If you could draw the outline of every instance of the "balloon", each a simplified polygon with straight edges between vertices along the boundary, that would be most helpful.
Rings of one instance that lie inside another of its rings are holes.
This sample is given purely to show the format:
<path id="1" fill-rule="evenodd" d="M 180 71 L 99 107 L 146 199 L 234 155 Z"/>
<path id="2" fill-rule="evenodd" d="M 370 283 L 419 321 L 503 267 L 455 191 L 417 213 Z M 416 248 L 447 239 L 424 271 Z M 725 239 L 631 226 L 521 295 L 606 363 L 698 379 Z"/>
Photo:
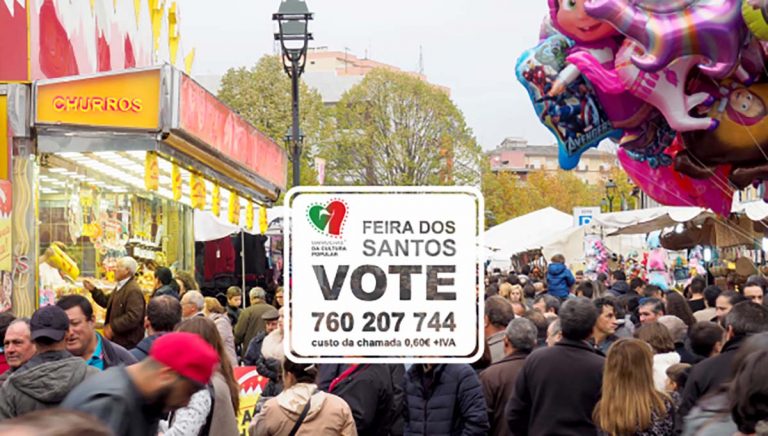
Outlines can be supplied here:
<path id="1" fill-rule="evenodd" d="M 591 59 L 594 66 L 611 70 L 614 66 L 614 56 L 623 39 L 610 24 L 589 17 L 584 11 L 587 0 L 548 0 L 552 27 L 573 40 L 573 46 L 568 52 L 568 58 L 581 56 Z M 637 139 L 644 136 L 644 124 L 649 118 L 653 110 L 651 106 L 646 104 L 623 89 L 608 92 L 596 87 L 596 96 L 612 125 L 616 129 L 622 129 L 626 133 L 622 143 L 628 142 L 638 146 L 644 146 L 645 144 L 636 145 Z M 595 79 L 588 74 L 592 69 L 581 70 L 579 66 L 571 63 L 559 74 L 553 86 L 557 87 L 570 83 L 582 73 L 590 81 Z"/>
<path id="2" fill-rule="evenodd" d="M 689 116 L 689 112 L 700 104 L 711 105 L 716 98 L 705 91 L 690 95 L 686 91 L 686 80 L 691 70 L 704 59 L 699 56 L 686 56 L 675 60 L 661 71 L 653 73 L 643 71 L 631 62 L 629 58 L 643 52 L 637 43 L 626 39 L 616 55 L 615 70 L 609 70 L 594 60 L 594 58 L 582 52 L 568 56 L 567 60 L 577 66 L 597 88 L 606 92 L 618 94 L 625 91 L 657 108 L 663 115 L 671 127 L 676 131 L 705 130 L 713 130 L 719 123 L 713 118 Z"/>
<path id="3" fill-rule="evenodd" d="M 754 0 L 748 1 L 744 0 L 742 4 L 742 15 L 747 26 L 751 33 L 761 40 L 768 40 L 768 21 L 766 21 L 766 16 L 768 16 L 768 6 L 765 0 Z"/>
<path id="4" fill-rule="evenodd" d="M 610 137 L 618 138 L 621 133 L 613 128 L 601 106 L 591 85 L 580 76 L 566 85 L 558 95 L 552 97 L 548 95 L 562 70 L 566 67 L 565 59 L 566 51 L 572 47 L 572 42 L 563 35 L 555 35 L 548 38 L 535 47 L 523 53 L 516 66 L 517 78 L 527 90 L 537 113 L 543 123 L 555 136 L 559 145 L 559 163 L 564 170 L 576 167 L 582 153 L 591 147 L 595 147 L 604 139 Z"/>
<path id="5" fill-rule="evenodd" d="M 660 165 L 654 168 L 647 161 L 639 161 L 630 157 L 628 151 L 620 148 L 616 155 L 622 167 L 636 186 L 637 186 L 658 203 L 669 206 L 690 206 L 708 208 L 721 215 L 725 216 L 730 214 L 734 189 L 725 182 L 729 172 L 729 166 L 720 166 L 712 169 L 708 179 L 695 179 L 679 172 L 671 165 Z M 670 160 L 674 160 L 677 154 L 683 150 L 680 139 L 676 139 L 664 152 Z"/>
<path id="6" fill-rule="evenodd" d="M 741 0 L 592 0 L 585 4 L 585 10 L 592 17 L 609 22 L 622 33 L 640 44 L 646 53 L 632 56 L 632 62 L 644 71 L 655 72 L 663 69 L 679 58 L 691 55 L 702 55 L 707 61 L 699 67 L 705 74 L 721 79 L 735 73 L 740 80 L 748 82 L 749 76 L 740 65 L 740 49 L 746 35 L 741 9 Z"/>
<path id="7" fill-rule="evenodd" d="M 738 83 L 721 83 L 720 90 L 722 97 L 709 111 L 708 116 L 720 120 L 720 126 L 712 132 L 700 131 L 684 133 L 682 137 L 686 150 L 678 155 L 675 160 L 675 165 L 678 170 L 692 177 L 699 178 L 707 178 L 711 176 L 711 168 L 719 164 L 730 164 L 734 167 L 729 179 L 740 190 L 757 181 L 768 180 L 768 146 L 768 108 L 768 83 L 755 84 L 748 87 Z"/>

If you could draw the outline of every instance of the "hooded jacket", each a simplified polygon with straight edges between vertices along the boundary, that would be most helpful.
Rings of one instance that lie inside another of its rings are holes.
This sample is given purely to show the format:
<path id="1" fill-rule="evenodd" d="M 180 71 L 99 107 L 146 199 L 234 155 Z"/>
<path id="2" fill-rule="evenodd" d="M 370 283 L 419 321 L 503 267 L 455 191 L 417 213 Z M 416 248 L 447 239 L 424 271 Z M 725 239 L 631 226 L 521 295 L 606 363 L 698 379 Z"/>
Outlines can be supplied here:
<path id="1" fill-rule="evenodd" d="M 88 367 L 82 358 L 76 357 L 65 351 L 52 351 L 37 355 L 11 375 L 5 382 L 0 390 L 0 420 L 19 416 L 37 410 L 55 407 L 59 405 L 69 393 L 87 377 L 98 372 L 95 368 Z"/>
<path id="2" fill-rule="evenodd" d="M 575 279 L 571 271 L 567 269 L 563 263 L 555 262 L 549 264 L 547 272 L 547 292 L 551 295 L 558 298 L 566 298 L 570 293 L 570 288 L 575 283 Z"/>
<path id="3" fill-rule="evenodd" d="M 316 385 L 312 384 L 299 383 L 287 389 L 278 396 L 267 401 L 258 415 L 254 419 L 249 428 L 249 435 L 257 436 L 286 435 L 290 432 L 308 401 L 311 397 L 310 408 L 296 435 L 356 436 L 357 432 L 350 408 L 344 400 L 337 396 L 318 391 Z"/>

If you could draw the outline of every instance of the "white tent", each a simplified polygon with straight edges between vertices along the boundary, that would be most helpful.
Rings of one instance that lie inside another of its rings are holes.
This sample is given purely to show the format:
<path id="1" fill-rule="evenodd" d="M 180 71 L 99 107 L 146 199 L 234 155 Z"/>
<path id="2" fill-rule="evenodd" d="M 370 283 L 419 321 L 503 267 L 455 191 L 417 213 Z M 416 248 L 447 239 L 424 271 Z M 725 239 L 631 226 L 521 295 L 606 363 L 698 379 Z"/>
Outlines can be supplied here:
<path id="1" fill-rule="evenodd" d="M 491 259 L 491 267 L 508 268 L 510 264 L 510 259 L 512 255 L 534 248 L 540 248 L 544 240 L 569 228 L 573 225 L 573 217 L 552 207 L 548 207 L 510 220 L 486 230 L 484 234 L 484 243 L 492 252 Z"/>
<path id="2" fill-rule="evenodd" d="M 194 210 L 194 227 L 195 241 L 201 242 L 221 239 L 232 234 L 243 232 L 251 234 L 259 234 L 258 215 L 258 206 L 255 211 L 256 217 L 254 217 L 254 229 L 248 229 L 243 226 L 235 225 L 228 222 L 224 216 L 217 217 L 208 211 Z M 267 223 L 271 224 L 283 218 L 285 210 L 282 206 L 267 208 Z M 245 222 L 245 210 L 241 211 L 241 222 Z"/>

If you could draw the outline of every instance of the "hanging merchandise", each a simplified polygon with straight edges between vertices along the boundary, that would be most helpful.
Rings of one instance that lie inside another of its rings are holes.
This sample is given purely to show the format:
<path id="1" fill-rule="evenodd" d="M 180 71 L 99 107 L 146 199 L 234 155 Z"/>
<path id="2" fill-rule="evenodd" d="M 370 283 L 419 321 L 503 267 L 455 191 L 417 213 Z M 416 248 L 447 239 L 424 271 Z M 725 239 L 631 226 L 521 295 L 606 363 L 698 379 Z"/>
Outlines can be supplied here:
<path id="1" fill-rule="evenodd" d="M 265 234 L 268 228 L 268 224 L 267 211 L 265 206 L 261 205 L 259 208 L 259 230 L 260 234 Z"/>
<path id="2" fill-rule="evenodd" d="M 253 229 L 254 221 L 254 210 L 253 203 L 249 200 L 247 201 L 246 202 L 246 213 L 245 220 L 246 222 L 245 227 L 250 230 Z"/>
<path id="3" fill-rule="evenodd" d="M 182 196 L 182 178 L 180 169 L 176 163 L 173 163 L 172 168 L 171 176 L 172 182 L 172 187 L 173 199 L 176 201 L 180 201 Z"/>
<path id="4" fill-rule="evenodd" d="M 76 280 L 81 274 L 76 262 L 59 247 L 59 245 L 54 243 L 49 246 L 53 254 L 48 257 L 49 263 L 63 274 L 69 277 L 73 280 Z"/>
<path id="5" fill-rule="evenodd" d="M 151 191 L 157 191 L 159 187 L 159 168 L 158 157 L 156 153 L 151 152 L 147 152 L 145 159 L 145 186 L 146 190 Z"/>
<path id="6" fill-rule="evenodd" d="M 203 210 L 205 209 L 206 197 L 206 189 L 204 179 L 200 176 L 194 173 L 191 173 L 190 178 L 190 194 L 191 206 L 196 209 Z"/>
<path id="7" fill-rule="evenodd" d="M 228 221 L 233 224 L 237 225 L 239 224 L 240 210 L 240 203 L 238 195 L 235 193 L 230 191 L 228 217 Z"/>
<path id="8" fill-rule="evenodd" d="M 211 209 L 214 216 L 218 217 L 220 214 L 220 189 L 219 185 L 214 183 L 212 190 L 212 205 Z"/>
<path id="9" fill-rule="evenodd" d="M 647 260 L 646 268 L 648 272 L 648 283 L 657 286 L 663 290 L 668 290 L 671 283 L 670 273 L 667 264 L 668 259 L 667 252 L 661 245 L 660 238 L 660 231 L 656 231 L 648 235 L 647 244 L 650 251 Z"/>
<path id="10" fill-rule="evenodd" d="M 70 197 L 68 203 L 68 227 L 70 239 L 73 245 L 75 244 L 82 234 L 83 222 L 83 209 L 79 197 L 79 187 L 75 186 L 73 193 Z"/>

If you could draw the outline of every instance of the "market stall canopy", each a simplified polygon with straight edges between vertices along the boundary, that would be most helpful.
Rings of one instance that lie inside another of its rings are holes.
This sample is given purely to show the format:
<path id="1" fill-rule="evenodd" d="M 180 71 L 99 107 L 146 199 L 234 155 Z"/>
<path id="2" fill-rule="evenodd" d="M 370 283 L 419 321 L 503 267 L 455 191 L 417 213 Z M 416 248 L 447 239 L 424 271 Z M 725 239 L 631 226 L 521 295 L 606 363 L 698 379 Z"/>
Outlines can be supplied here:
<path id="1" fill-rule="evenodd" d="M 141 171 L 130 172 L 131 165 L 124 165 L 97 153 L 108 152 L 122 159 L 124 163 L 143 164 L 142 153 L 154 152 L 210 183 L 215 183 L 247 199 L 260 203 L 273 203 L 286 188 L 288 158 L 285 150 L 246 121 L 187 75 L 168 65 L 155 67 L 39 81 L 33 84 L 33 123 L 37 136 L 38 153 L 54 154 L 73 163 L 77 161 L 87 167 L 89 162 L 112 167 L 115 174 L 129 173 L 128 181 L 143 186 Z"/>
<path id="2" fill-rule="evenodd" d="M 661 236 L 660 240 L 663 247 L 670 250 L 679 250 L 690 249 L 696 246 L 711 246 L 723 248 L 742 246 L 760 246 L 762 234 L 754 231 L 753 222 L 745 215 L 734 215 L 729 218 L 725 218 L 717 216 L 707 216 L 699 223 L 695 225 L 695 220 L 686 222 L 681 232 L 671 231 Z"/>
<path id="3" fill-rule="evenodd" d="M 658 207 L 660 208 L 643 209 L 605 214 L 595 218 L 595 223 L 607 228 L 619 229 L 609 235 L 644 234 L 669 227 L 673 227 L 680 223 L 691 222 L 701 224 L 706 218 L 716 216 L 712 212 L 697 207 Z"/>
<path id="4" fill-rule="evenodd" d="M 493 259 L 499 260 L 504 259 L 508 262 L 512 255 L 525 251 L 533 247 L 540 248 L 542 240 L 573 226 L 573 216 L 560 211 L 552 207 L 548 207 L 510 220 L 488 229 L 484 234 L 484 244 L 493 250 Z"/>

